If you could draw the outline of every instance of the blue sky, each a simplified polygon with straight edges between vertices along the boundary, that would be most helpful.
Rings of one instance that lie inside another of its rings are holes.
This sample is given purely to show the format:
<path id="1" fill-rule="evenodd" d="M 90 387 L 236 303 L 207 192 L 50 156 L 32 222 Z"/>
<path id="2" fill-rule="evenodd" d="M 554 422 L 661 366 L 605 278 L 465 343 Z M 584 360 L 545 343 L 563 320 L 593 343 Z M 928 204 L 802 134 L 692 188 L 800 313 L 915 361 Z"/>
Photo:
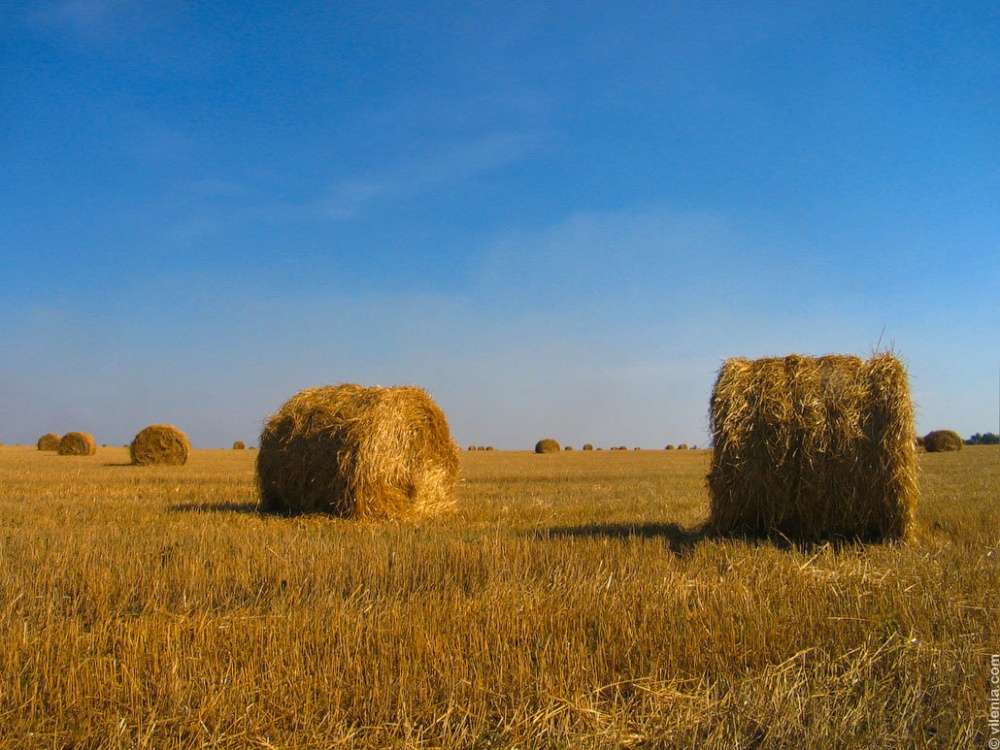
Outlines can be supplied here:
<path id="1" fill-rule="evenodd" d="M 1000 10 L 995 3 L 325 3 L 186 3 L 169 0 L 54 0 L 0 8 L 0 300 L 0 442 L 27 442 L 46 430 L 88 429 L 100 442 L 123 443 L 148 422 L 173 421 L 203 447 L 256 438 L 263 418 L 300 387 L 339 382 L 423 384 L 445 409 L 458 441 L 527 448 L 545 434 L 574 444 L 661 446 L 668 442 L 706 443 L 708 396 L 717 366 L 728 356 L 871 351 L 891 344 L 909 365 L 920 431 L 947 426 L 966 433 L 996 429 L 1000 325 Z"/>

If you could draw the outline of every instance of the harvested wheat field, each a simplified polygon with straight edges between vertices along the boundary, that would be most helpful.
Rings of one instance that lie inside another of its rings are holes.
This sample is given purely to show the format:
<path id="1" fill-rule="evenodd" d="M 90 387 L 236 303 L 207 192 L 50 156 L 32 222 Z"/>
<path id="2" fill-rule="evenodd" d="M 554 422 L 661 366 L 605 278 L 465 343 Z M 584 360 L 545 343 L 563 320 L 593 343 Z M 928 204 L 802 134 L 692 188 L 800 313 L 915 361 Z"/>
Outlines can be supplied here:
<path id="1" fill-rule="evenodd" d="M 0 556 L 0 748 L 494 747 L 551 748 L 660 747 L 986 747 L 989 657 L 1000 649 L 1000 532 L 995 525 L 1000 453 L 993 446 L 919 455 L 920 511 L 914 543 L 783 548 L 775 543 L 704 537 L 696 529 L 708 516 L 709 452 L 560 452 L 541 462 L 531 452 L 463 452 L 456 513 L 418 522 L 355 522 L 319 515 L 289 518 L 258 514 L 252 452 L 192 450 L 187 466 L 128 467 L 128 450 L 110 447 L 71 461 L 29 447 L 0 448 Z"/>

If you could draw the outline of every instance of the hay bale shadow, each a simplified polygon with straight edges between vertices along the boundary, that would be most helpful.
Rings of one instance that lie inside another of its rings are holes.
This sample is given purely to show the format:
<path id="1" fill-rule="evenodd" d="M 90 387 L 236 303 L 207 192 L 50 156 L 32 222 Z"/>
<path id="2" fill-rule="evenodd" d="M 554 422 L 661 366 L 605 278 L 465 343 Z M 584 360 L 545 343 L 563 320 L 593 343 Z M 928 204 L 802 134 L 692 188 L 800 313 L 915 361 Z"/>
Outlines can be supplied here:
<path id="1" fill-rule="evenodd" d="M 535 534 L 540 538 L 546 539 L 559 538 L 594 538 L 627 539 L 631 538 L 660 539 L 673 554 L 680 555 L 690 552 L 698 543 L 714 537 L 704 526 L 687 529 L 673 522 L 669 523 L 644 523 L 640 524 L 612 523 L 550 528 Z"/>
<path id="2" fill-rule="evenodd" d="M 181 503 L 168 506 L 168 512 L 177 513 L 235 513 L 258 514 L 259 512 L 257 503 L 253 502 L 230 502 L 214 503 L 205 502 L 201 503 Z"/>

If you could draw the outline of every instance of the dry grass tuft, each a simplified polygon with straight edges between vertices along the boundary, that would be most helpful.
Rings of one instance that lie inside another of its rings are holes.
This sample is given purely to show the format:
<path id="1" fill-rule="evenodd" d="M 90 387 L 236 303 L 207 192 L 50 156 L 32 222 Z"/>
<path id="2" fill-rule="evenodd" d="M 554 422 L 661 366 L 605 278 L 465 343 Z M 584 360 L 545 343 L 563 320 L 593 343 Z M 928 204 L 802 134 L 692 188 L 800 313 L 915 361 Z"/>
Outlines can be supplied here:
<path id="1" fill-rule="evenodd" d="M 61 440 L 61 436 L 54 433 L 46 433 L 39 438 L 37 442 L 37 449 L 41 451 L 57 451 Z"/>
<path id="2" fill-rule="evenodd" d="M 917 495 L 913 411 L 904 365 L 892 354 L 880 354 L 866 361 L 854 356 L 809 357 L 797 355 L 756 360 L 730 359 L 721 368 L 712 393 L 710 418 L 714 442 L 712 466 L 708 479 L 711 498 L 710 525 L 721 533 L 779 534 L 799 541 L 831 538 L 904 539 L 912 535 Z"/>
<path id="3" fill-rule="evenodd" d="M 268 421 L 261 435 L 257 466 L 261 511 L 287 513 L 321 512 L 347 518 L 393 518 L 434 513 L 453 507 L 459 461 L 457 447 L 452 440 L 445 415 L 424 390 L 410 386 L 384 388 L 347 384 L 304 389 L 291 398 Z"/>
<path id="4" fill-rule="evenodd" d="M 190 443 L 184 432 L 174 426 L 166 424 L 155 424 L 146 427 L 136 435 L 129 447 L 131 462 L 136 465 L 169 465 L 176 466 L 183 465 L 187 462 L 191 449 Z"/>
<path id="5" fill-rule="evenodd" d="M 232 449 L 235 450 L 245 450 L 247 445 L 242 441 L 238 440 L 233 442 Z"/>
<path id="6" fill-rule="evenodd" d="M 538 441 L 535 446 L 535 453 L 539 454 L 559 452 L 560 450 L 560 444 L 555 439 L 549 438 L 545 438 Z"/>
<path id="7" fill-rule="evenodd" d="M 96 443 L 92 435 L 88 433 L 78 432 L 70 432 L 62 437 L 57 450 L 59 455 L 80 455 L 87 456 L 96 454 Z"/>
<path id="8" fill-rule="evenodd" d="M 957 432 L 950 430 L 938 430 L 928 433 L 923 439 L 923 445 L 926 451 L 931 452 L 938 452 L 957 451 L 962 449 L 964 442 L 961 437 Z"/>

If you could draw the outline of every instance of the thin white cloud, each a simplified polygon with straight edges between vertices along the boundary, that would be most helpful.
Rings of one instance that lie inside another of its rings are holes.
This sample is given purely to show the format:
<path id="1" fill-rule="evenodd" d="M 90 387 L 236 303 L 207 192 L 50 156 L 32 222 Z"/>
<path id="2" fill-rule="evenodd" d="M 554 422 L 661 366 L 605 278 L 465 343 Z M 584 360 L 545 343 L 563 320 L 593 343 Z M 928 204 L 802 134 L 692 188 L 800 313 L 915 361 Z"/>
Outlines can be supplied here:
<path id="1" fill-rule="evenodd" d="M 342 181 L 334 185 L 320 204 L 321 211 L 330 218 L 342 220 L 354 217 L 373 202 L 410 196 L 421 192 L 463 183 L 481 174 L 498 169 L 518 161 L 538 146 L 538 137 L 502 133 L 493 134 L 414 157 L 388 169 L 380 170 Z"/>
<path id="2" fill-rule="evenodd" d="M 176 0 L 53 0 L 39 4 L 29 11 L 27 20 L 35 26 L 69 32 L 80 37 L 95 39 L 144 28 L 163 20 L 164 14 L 168 15 L 177 10 Z"/>

